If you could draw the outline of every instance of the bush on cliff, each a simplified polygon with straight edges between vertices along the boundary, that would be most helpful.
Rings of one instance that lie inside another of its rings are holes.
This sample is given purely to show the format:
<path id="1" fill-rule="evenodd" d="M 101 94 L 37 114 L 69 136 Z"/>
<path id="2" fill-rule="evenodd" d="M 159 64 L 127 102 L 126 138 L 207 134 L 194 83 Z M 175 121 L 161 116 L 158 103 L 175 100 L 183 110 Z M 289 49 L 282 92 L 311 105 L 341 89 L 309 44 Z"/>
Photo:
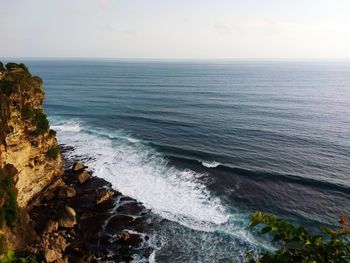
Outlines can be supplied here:
<path id="1" fill-rule="evenodd" d="M 27 104 L 23 106 L 22 111 L 22 117 L 27 120 L 28 119 L 32 119 L 34 116 L 34 112 L 30 104 Z"/>
<path id="2" fill-rule="evenodd" d="M 1 226 L 6 225 L 11 227 L 19 223 L 19 209 L 17 205 L 16 198 L 16 190 L 14 182 L 14 177 L 17 173 L 16 169 L 11 165 L 5 165 L 5 167 L 0 170 L 0 222 Z"/>
<path id="3" fill-rule="evenodd" d="M 34 112 L 34 121 L 36 126 L 36 130 L 32 132 L 32 135 L 36 135 L 35 136 L 44 134 L 48 131 L 49 127 L 49 122 L 45 113 L 38 109 L 35 109 Z"/>
<path id="4" fill-rule="evenodd" d="M 324 226 L 321 229 L 323 233 L 322 235 L 312 235 L 302 226 L 296 227 L 282 220 L 277 219 L 274 215 L 259 212 L 257 212 L 252 215 L 251 222 L 251 227 L 255 227 L 260 224 L 264 226 L 260 231 L 261 234 L 265 234 L 269 233 L 272 237 L 272 242 L 278 246 L 276 253 L 264 252 L 256 259 L 248 255 L 247 263 L 275 263 L 282 262 L 329 263 L 337 262 L 342 263 L 350 262 L 350 243 L 348 238 L 350 234 L 349 225 L 349 221 L 347 217 L 341 217 L 339 221 L 340 225 L 340 229 L 336 231 Z"/>
<path id="5" fill-rule="evenodd" d="M 53 159 L 56 159 L 58 156 L 60 152 L 60 150 L 59 146 L 56 146 L 52 148 L 47 151 L 47 156 Z"/>

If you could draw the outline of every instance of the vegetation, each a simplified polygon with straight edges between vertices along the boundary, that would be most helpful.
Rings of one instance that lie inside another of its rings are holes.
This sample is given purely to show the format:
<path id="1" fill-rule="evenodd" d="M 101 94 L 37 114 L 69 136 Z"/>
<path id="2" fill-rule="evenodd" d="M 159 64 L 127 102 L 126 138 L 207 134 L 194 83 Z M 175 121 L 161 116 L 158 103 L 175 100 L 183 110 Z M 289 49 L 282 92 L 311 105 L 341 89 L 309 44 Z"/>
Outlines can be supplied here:
<path id="1" fill-rule="evenodd" d="M 39 109 L 35 109 L 34 112 L 34 119 L 36 127 L 36 130 L 32 132 L 32 135 L 36 135 L 35 136 L 44 134 L 48 131 L 49 127 L 49 122 L 45 113 Z"/>
<path id="2" fill-rule="evenodd" d="M 13 251 L 8 251 L 7 254 L 6 258 L 2 259 L 0 259 L 0 263 L 38 263 L 38 262 L 35 258 L 30 256 L 26 257 L 17 257 L 15 256 Z"/>
<path id="3" fill-rule="evenodd" d="M 23 106 L 22 111 L 22 117 L 25 119 L 32 119 L 34 116 L 34 112 L 30 104 L 27 104 Z"/>
<path id="4" fill-rule="evenodd" d="M 19 69 L 25 71 L 27 73 L 29 73 L 29 71 L 26 65 L 22 63 L 19 64 L 11 62 L 6 64 L 6 69 L 9 71 L 15 70 Z"/>
<path id="5" fill-rule="evenodd" d="M 255 260 L 251 255 L 248 255 L 247 263 L 269 263 L 286 262 L 319 263 L 343 263 L 350 262 L 350 245 L 348 237 L 350 233 L 349 226 L 349 221 L 347 217 L 341 217 L 339 221 L 340 225 L 340 229 L 337 231 L 329 228 L 325 226 L 321 228 L 323 235 L 312 235 L 302 226 L 296 227 L 282 220 L 278 219 L 273 215 L 260 212 L 255 212 L 251 218 L 251 227 L 255 227 L 260 224 L 264 226 L 260 231 L 261 234 L 268 234 L 272 235 L 272 242 L 278 246 L 276 253 L 264 252 Z"/>
<path id="6" fill-rule="evenodd" d="M 0 71 L 5 71 L 6 70 L 2 62 L 0 62 Z"/>
<path id="7" fill-rule="evenodd" d="M 7 164 L 4 168 L 0 170 L 0 224 L 2 225 L 13 226 L 19 223 L 19 209 L 17 205 L 16 198 L 16 190 L 14 182 L 14 176 L 18 173 L 14 166 Z"/>
<path id="8" fill-rule="evenodd" d="M 49 132 L 49 136 L 54 137 L 56 136 L 56 131 L 52 129 L 50 129 Z"/>
<path id="9" fill-rule="evenodd" d="M 47 151 L 47 156 L 53 158 L 51 159 L 56 159 L 60 152 L 60 150 L 59 146 L 56 146 L 52 148 Z"/>

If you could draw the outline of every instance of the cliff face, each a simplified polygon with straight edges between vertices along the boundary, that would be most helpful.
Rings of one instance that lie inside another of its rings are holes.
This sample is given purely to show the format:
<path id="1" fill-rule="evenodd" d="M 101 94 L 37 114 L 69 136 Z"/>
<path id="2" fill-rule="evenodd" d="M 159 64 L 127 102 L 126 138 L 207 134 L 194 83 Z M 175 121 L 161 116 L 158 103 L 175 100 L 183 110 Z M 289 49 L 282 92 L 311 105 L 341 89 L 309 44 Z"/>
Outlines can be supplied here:
<path id="1" fill-rule="evenodd" d="M 63 161 L 60 155 L 54 131 L 50 130 L 42 105 L 45 95 L 42 86 L 42 82 L 40 78 L 31 76 L 24 65 L 8 65 L 7 70 L 0 73 L 0 116 L 1 120 L 0 133 L 0 168 L 2 168 L 7 164 L 11 164 L 17 169 L 18 173 L 14 180 L 15 187 L 18 191 L 17 196 L 17 200 L 18 206 L 23 208 L 27 206 L 29 201 L 53 180 L 58 176 L 62 175 L 63 171 Z"/>

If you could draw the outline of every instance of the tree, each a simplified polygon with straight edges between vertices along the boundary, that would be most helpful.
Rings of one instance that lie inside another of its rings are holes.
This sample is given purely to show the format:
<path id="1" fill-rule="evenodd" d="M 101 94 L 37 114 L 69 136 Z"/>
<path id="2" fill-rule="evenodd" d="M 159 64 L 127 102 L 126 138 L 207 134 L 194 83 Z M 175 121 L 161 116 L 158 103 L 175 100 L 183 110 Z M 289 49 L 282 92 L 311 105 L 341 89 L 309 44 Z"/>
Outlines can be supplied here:
<path id="1" fill-rule="evenodd" d="M 339 230 L 333 230 L 325 226 L 321 227 L 322 233 L 321 235 L 312 235 L 302 226 L 296 227 L 282 220 L 276 218 L 276 216 L 258 211 L 253 214 L 251 218 L 251 227 L 256 227 L 257 225 L 261 225 L 265 226 L 260 230 L 261 235 L 269 233 L 272 235 L 272 242 L 276 244 L 278 248 L 276 252 L 272 253 L 265 251 L 255 260 L 252 256 L 248 256 L 247 263 L 273 263 L 282 262 L 325 263 L 343 263 L 350 262 L 350 245 L 348 237 L 350 233 L 349 226 L 349 221 L 347 217 L 343 216 L 339 219 L 340 226 Z"/>

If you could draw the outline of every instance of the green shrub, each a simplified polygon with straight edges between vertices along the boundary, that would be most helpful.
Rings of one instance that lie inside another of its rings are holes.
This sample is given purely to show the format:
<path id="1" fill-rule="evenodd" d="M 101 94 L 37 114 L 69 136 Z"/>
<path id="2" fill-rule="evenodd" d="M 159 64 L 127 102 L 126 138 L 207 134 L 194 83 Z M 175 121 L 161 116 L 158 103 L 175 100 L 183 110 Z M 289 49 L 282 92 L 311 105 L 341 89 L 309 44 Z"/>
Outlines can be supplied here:
<path id="1" fill-rule="evenodd" d="M 30 119 L 34 117 L 34 112 L 32 108 L 29 104 L 27 104 L 23 106 L 22 111 L 22 117 L 25 119 Z"/>
<path id="2" fill-rule="evenodd" d="M 54 137 L 56 136 L 56 131 L 52 129 L 50 129 L 49 132 L 49 136 Z"/>
<path id="3" fill-rule="evenodd" d="M 18 66 L 26 72 L 29 73 L 29 71 L 26 65 L 22 63 L 21 62 Z"/>
<path id="4" fill-rule="evenodd" d="M 35 94 L 40 93 L 44 93 L 43 89 L 39 87 L 35 87 L 34 89 L 34 93 L 37 93 Z"/>
<path id="5" fill-rule="evenodd" d="M 14 177 L 18 171 L 13 166 L 8 164 L 0 171 L 0 201 L 1 205 L 0 212 L 0 224 L 2 225 L 13 226 L 19 223 L 19 219 L 20 217 L 16 199 L 16 190 L 14 182 Z"/>
<path id="6" fill-rule="evenodd" d="M 21 67 L 16 63 L 10 62 L 6 64 L 6 65 L 7 70 L 10 70 L 8 71 L 13 70 Z"/>
<path id="7" fill-rule="evenodd" d="M 48 131 L 49 127 L 49 122 L 48 122 L 46 114 L 41 111 L 42 110 L 36 109 L 34 111 L 34 119 L 36 127 L 36 130 L 32 132 L 32 135 L 40 135 L 44 134 Z"/>
<path id="8" fill-rule="evenodd" d="M 56 159 L 60 153 L 60 150 L 59 146 L 56 146 L 48 150 L 46 154 L 47 154 L 47 156 L 53 159 Z"/>
<path id="9" fill-rule="evenodd" d="M 5 71 L 6 70 L 2 62 L 0 62 L 0 71 Z"/>
<path id="10" fill-rule="evenodd" d="M 264 252 L 255 260 L 252 256 L 248 256 L 247 263 L 261 263 L 294 262 L 316 263 L 320 262 L 325 263 L 345 262 L 350 262 L 350 246 L 349 239 L 346 239 L 350 233 L 349 226 L 349 221 L 347 217 L 341 217 L 339 230 L 333 230 L 325 226 L 321 228 L 323 235 L 312 235 L 302 226 L 296 227 L 282 220 L 277 219 L 274 215 L 259 212 L 255 212 L 251 218 L 251 227 L 255 227 L 260 224 L 264 226 L 260 231 L 261 234 L 265 234 L 269 233 L 272 237 L 272 242 L 278 246 L 276 253 Z"/>
<path id="11" fill-rule="evenodd" d="M 1 263 L 37 263 L 39 262 L 35 259 L 36 258 L 31 256 L 23 257 L 16 257 L 13 251 L 9 250 L 7 253 L 6 258 L 0 260 Z"/>

